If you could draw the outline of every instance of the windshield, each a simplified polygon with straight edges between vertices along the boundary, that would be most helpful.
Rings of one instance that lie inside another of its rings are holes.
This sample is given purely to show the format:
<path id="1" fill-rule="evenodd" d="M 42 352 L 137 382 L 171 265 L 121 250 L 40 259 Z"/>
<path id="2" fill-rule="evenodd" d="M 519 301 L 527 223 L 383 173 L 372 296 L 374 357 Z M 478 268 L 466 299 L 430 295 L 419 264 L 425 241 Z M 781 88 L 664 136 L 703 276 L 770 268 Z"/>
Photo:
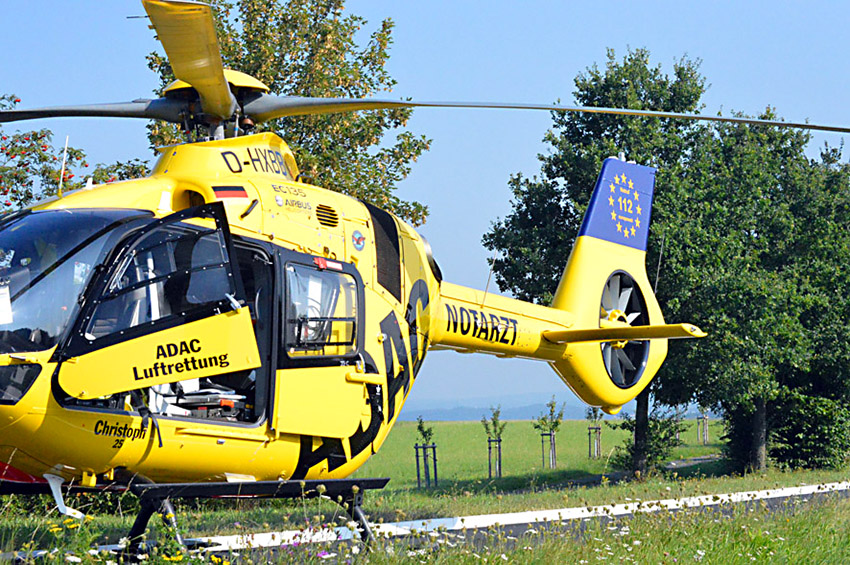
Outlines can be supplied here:
<path id="1" fill-rule="evenodd" d="M 73 209 L 33 212 L 10 218 L 0 226 L 0 353 L 44 350 L 55 346 L 72 316 L 76 312 L 80 293 L 85 289 L 94 267 L 113 246 L 106 246 L 107 241 L 114 241 L 118 235 L 117 228 L 130 219 L 143 216 L 143 211 L 98 209 L 91 210 Z"/>

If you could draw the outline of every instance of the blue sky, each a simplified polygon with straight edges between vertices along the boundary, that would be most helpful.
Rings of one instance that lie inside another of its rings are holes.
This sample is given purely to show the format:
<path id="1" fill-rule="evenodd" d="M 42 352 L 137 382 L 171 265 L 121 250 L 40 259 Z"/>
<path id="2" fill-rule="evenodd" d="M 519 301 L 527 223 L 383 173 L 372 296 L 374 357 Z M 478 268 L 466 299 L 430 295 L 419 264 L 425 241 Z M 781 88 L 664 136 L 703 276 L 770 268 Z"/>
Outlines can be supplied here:
<path id="1" fill-rule="evenodd" d="M 579 3 L 563 1 L 415 2 L 350 0 L 346 10 L 367 17 L 371 27 L 387 16 L 396 22 L 389 69 L 399 83 L 392 95 L 424 100 L 470 100 L 572 103 L 573 77 L 594 63 L 604 64 L 607 47 L 621 55 L 629 48 L 646 47 L 667 73 L 683 55 L 702 60 L 702 71 L 710 83 L 704 113 L 742 111 L 753 115 L 771 104 L 785 119 L 850 125 L 847 94 L 850 78 L 846 30 L 850 5 L 839 2 L 682 2 L 664 1 Z M 533 175 L 540 170 L 536 156 L 547 148 L 540 142 L 551 121 L 547 112 L 417 109 L 408 127 L 433 139 L 432 149 L 417 162 L 400 195 L 429 204 L 431 219 L 421 230 L 430 241 L 447 280 L 483 289 L 488 277 L 487 254 L 479 240 L 493 221 L 510 213 L 508 177 L 515 172 Z M 156 82 L 143 57 L 157 46 L 146 20 L 126 17 L 145 14 L 139 2 L 129 1 L 0 0 L 3 16 L 0 37 L 0 92 L 18 94 L 23 100 L 21 107 L 130 100 L 150 96 Z M 426 361 L 415 386 L 409 411 L 421 406 L 501 403 L 505 406 L 545 401 L 553 394 L 575 405 L 577 401 L 546 364 L 435 351 Z M 57 146 L 70 134 L 70 144 L 86 150 L 92 163 L 150 157 L 142 120 L 66 119 L 32 122 L 30 126 L 52 128 Z M 815 144 L 841 142 L 839 135 L 817 136 Z"/>

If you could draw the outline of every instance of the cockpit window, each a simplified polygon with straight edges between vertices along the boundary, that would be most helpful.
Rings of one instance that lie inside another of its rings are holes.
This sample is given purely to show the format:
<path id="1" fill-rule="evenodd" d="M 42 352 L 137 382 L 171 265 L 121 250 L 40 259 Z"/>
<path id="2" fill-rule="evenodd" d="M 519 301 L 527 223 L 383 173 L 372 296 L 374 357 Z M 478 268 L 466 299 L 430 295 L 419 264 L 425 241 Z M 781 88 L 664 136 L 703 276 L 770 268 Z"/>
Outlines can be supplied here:
<path id="1" fill-rule="evenodd" d="M 354 278 L 346 273 L 322 270 L 297 264 L 291 264 L 286 267 L 287 292 L 286 323 L 285 333 L 287 355 L 292 358 L 335 356 L 348 355 L 356 350 L 357 291 Z"/>
<path id="2" fill-rule="evenodd" d="M 87 284 L 94 266 L 99 263 L 109 247 L 105 243 L 114 238 L 119 227 L 131 219 L 150 215 L 136 210 L 73 209 L 69 210 L 53 210 L 25 213 L 0 223 L 0 353 L 46 350 L 56 344 L 76 310 L 79 296 Z"/>
<path id="3" fill-rule="evenodd" d="M 228 274 L 225 238 L 220 230 L 203 228 L 187 224 L 168 224 L 150 232 L 124 257 L 110 280 L 105 293 L 99 300 L 85 331 L 85 337 L 92 341 L 108 335 L 172 316 L 183 316 L 194 307 L 219 303 L 227 294 L 236 295 L 233 280 Z"/>

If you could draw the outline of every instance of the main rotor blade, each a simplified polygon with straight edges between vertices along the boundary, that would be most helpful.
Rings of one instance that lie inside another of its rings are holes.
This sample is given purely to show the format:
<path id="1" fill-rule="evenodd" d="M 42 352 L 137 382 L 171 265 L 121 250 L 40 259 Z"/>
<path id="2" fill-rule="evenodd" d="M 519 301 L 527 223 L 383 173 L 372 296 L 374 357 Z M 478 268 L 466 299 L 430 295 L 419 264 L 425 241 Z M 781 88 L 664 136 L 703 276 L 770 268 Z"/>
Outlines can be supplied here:
<path id="1" fill-rule="evenodd" d="M 615 108 L 579 106 L 570 106 L 558 104 L 536 104 L 489 102 L 424 102 L 369 99 L 291 97 L 278 97 L 262 93 L 244 104 L 243 108 L 246 115 L 251 116 L 257 123 L 281 117 L 369 110 L 424 107 L 447 108 L 536 110 L 665 118 L 708 121 L 797 128 L 811 130 L 845 133 L 850 133 L 850 127 L 812 124 L 803 122 L 793 122 L 777 121 L 739 117 L 730 117 Z"/>
<path id="2" fill-rule="evenodd" d="M 154 119 L 177 123 L 181 123 L 181 113 L 186 109 L 187 103 L 183 101 L 164 98 L 152 100 L 136 100 L 131 102 L 49 107 L 33 109 L 13 110 L 0 111 L 0 123 L 56 117 L 122 117 Z"/>
<path id="3" fill-rule="evenodd" d="M 237 103 L 224 76 L 223 66 L 210 5 L 186 0 L 143 0 L 143 4 L 166 52 L 175 77 L 192 85 L 199 94 L 204 114 L 224 119 L 230 118 L 236 110 Z"/>

